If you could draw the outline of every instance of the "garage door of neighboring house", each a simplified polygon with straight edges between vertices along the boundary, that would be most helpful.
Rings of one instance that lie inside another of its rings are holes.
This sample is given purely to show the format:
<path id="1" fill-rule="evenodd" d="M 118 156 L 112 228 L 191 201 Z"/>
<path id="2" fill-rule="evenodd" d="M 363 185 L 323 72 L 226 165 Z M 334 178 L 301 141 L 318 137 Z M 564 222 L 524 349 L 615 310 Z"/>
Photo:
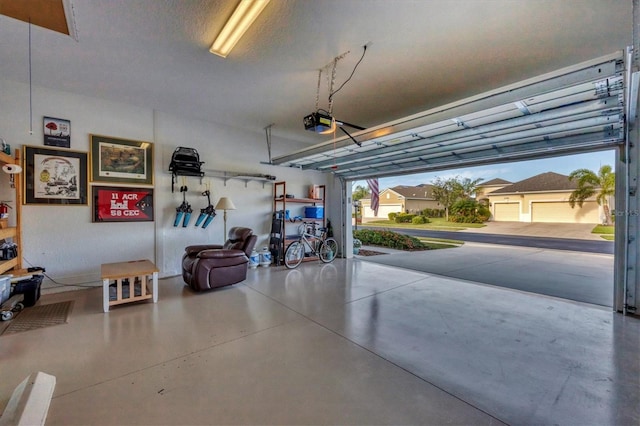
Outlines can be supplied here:
<path id="1" fill-rule="evenodd" d="M 396 205 L 379 205 L 378 214 L 378 218 L 382 219 L 386 219 L 388 218 L 388 214 L 394 212 L 402 212 L 402 207 L 401 203 Z M 373 212 L 371 212 L 371 216 L 373 216 Z"/>
<path id="2" fill-rule="evenodd" d="M 520 221 L 520 203 L 516 202 L 517 203 L 494 203 L 494 210 L 493 221 Z"/>
<path id="3" fill-rule="evenodd" d="M 532 222 L 578 223 L 600 223 L 599 212 L 599 207 L 596 201 L 585 201 L 582 207 L 576 206 L 572 209 L 568 202 L 532 202 L 531 206 Z"/>

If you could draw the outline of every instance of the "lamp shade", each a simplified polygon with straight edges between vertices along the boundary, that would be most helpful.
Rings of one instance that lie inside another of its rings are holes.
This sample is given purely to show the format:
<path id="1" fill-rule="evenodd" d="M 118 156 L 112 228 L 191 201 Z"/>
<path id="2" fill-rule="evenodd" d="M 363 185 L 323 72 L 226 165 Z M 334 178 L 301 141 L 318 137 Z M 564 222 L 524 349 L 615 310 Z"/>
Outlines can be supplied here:
<path id="1" fill-rule="evenodd" d="M 215 209 L 220 210 L 235 210 L 236 208 L 232 201 L 229 198 L 225 197 L 221 197 L 215 207 Z"/>

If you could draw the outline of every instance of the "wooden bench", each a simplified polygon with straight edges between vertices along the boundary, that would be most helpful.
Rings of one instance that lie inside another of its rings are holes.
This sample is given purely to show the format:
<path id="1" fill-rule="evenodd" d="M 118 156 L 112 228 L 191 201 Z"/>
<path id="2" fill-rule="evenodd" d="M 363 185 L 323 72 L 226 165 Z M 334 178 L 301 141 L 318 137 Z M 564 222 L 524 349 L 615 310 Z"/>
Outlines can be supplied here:
<path id="1" fill-rule="evenodd" d="M 109 312 L 109 307 L 116 305 L 152 299 L 154 303 L 157 303 L 158 297 L 158 269 L 150 260 L 137 260 L 135 261 L 101 264 L 101 278 L 103 281 L 103 304 L 104 312 Z M 149 291 L 148 284 L 151 284 L 151 291 Z M 114 288 L 113 292 L 109 290 Z"/>

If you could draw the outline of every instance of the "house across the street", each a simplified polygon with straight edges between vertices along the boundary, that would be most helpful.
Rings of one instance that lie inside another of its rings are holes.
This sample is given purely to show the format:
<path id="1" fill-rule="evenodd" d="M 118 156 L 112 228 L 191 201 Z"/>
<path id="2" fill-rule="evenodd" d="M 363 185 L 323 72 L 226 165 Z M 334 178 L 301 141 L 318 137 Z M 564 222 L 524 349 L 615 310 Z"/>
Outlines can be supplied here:
<path id="1" fill-rule="evenodd" d="M 370 206 L 371 202 L 371 198 L 362 199 L 362 217 L 364 220 L 383 219 L 387 219 L 389 213 L 397 212 L 412 213 L 418 213 L 425 209 L 442 209 L 443 207 L 433 197 L 433 185 L 427 184 L 422 184 L 415 186 L 409 186 L 401 185 L 382 190 L 379 195 L 379 207 L 377 217 L 374 213 Z"/>
<path id="2" fill-rule="evenodd" d="M 573 209 L 569 203 L 570 194 L 577 188 L 576 182 L 570 180 L 568 176 L 552 172 L 547 172 L 510 184 L 506 184 L 489 192 L 485 190 L 482 197 L 488 199 L 493 221 L 544 222 L 569 223 L 602 223 L 603 209 L 596 201 L 595 196 L 586 200 L 580 208 L 577 203 Z M 483 187 L 493 181 L 488 181 Z"/>
<path id="3" fill-rule="evenodd" d="M 487 196 L 489 193 L 505 187 L 512 184 L 512 182 L 499 178 L 495 178 L 485 182 L 481 182 L 481 183 L 477 185 L 476 194 L 476 198 L 478 201 L 486 203 L 488 205 L 489 200 Z"/>
<path id="4" fill-rule="evenodd" d="M 578 183 L 570 180 L 568 176 L 553 172 L 546 172 L 514 183 L 498 178 L 489 180 L 478 185 L 475 199 L 488 205 L 491 211 L 491 220 L 496 221 L 575 223 L 602 223 L 604 218 L 604 208 L 598 205 L 595 196 L 586 200 L 581 207 L 576 204 L 573 209 L 569 203 L 569 197 L 576 188 Z M 417 186 L 400 185 L 382 190 L 379 196 L 379 208 L 377 217 L 370 207 L 370 198 L 361 199 L 361 216 L 363 220 L 387 219 L 390 212 L 418 213 L 425 209 L 443 209 L 442 205 L 433 197 L 433 185 L 421 184 Z M 609 208 L 613 209 L 612 199 Z"/>

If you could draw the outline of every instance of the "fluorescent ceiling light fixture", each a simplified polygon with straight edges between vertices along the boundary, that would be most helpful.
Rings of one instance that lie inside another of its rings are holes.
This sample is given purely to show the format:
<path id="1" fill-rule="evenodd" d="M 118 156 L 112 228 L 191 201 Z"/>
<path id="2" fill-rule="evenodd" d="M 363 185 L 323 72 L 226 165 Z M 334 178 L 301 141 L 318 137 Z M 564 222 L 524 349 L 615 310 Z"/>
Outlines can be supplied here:
<path id="1" fill-rule="evenodd" d="M 270 0 L 241 0 L 230 18 L 211 46 L 210 52 L 225 58 L 262 11 L 266 7 Z"/>

